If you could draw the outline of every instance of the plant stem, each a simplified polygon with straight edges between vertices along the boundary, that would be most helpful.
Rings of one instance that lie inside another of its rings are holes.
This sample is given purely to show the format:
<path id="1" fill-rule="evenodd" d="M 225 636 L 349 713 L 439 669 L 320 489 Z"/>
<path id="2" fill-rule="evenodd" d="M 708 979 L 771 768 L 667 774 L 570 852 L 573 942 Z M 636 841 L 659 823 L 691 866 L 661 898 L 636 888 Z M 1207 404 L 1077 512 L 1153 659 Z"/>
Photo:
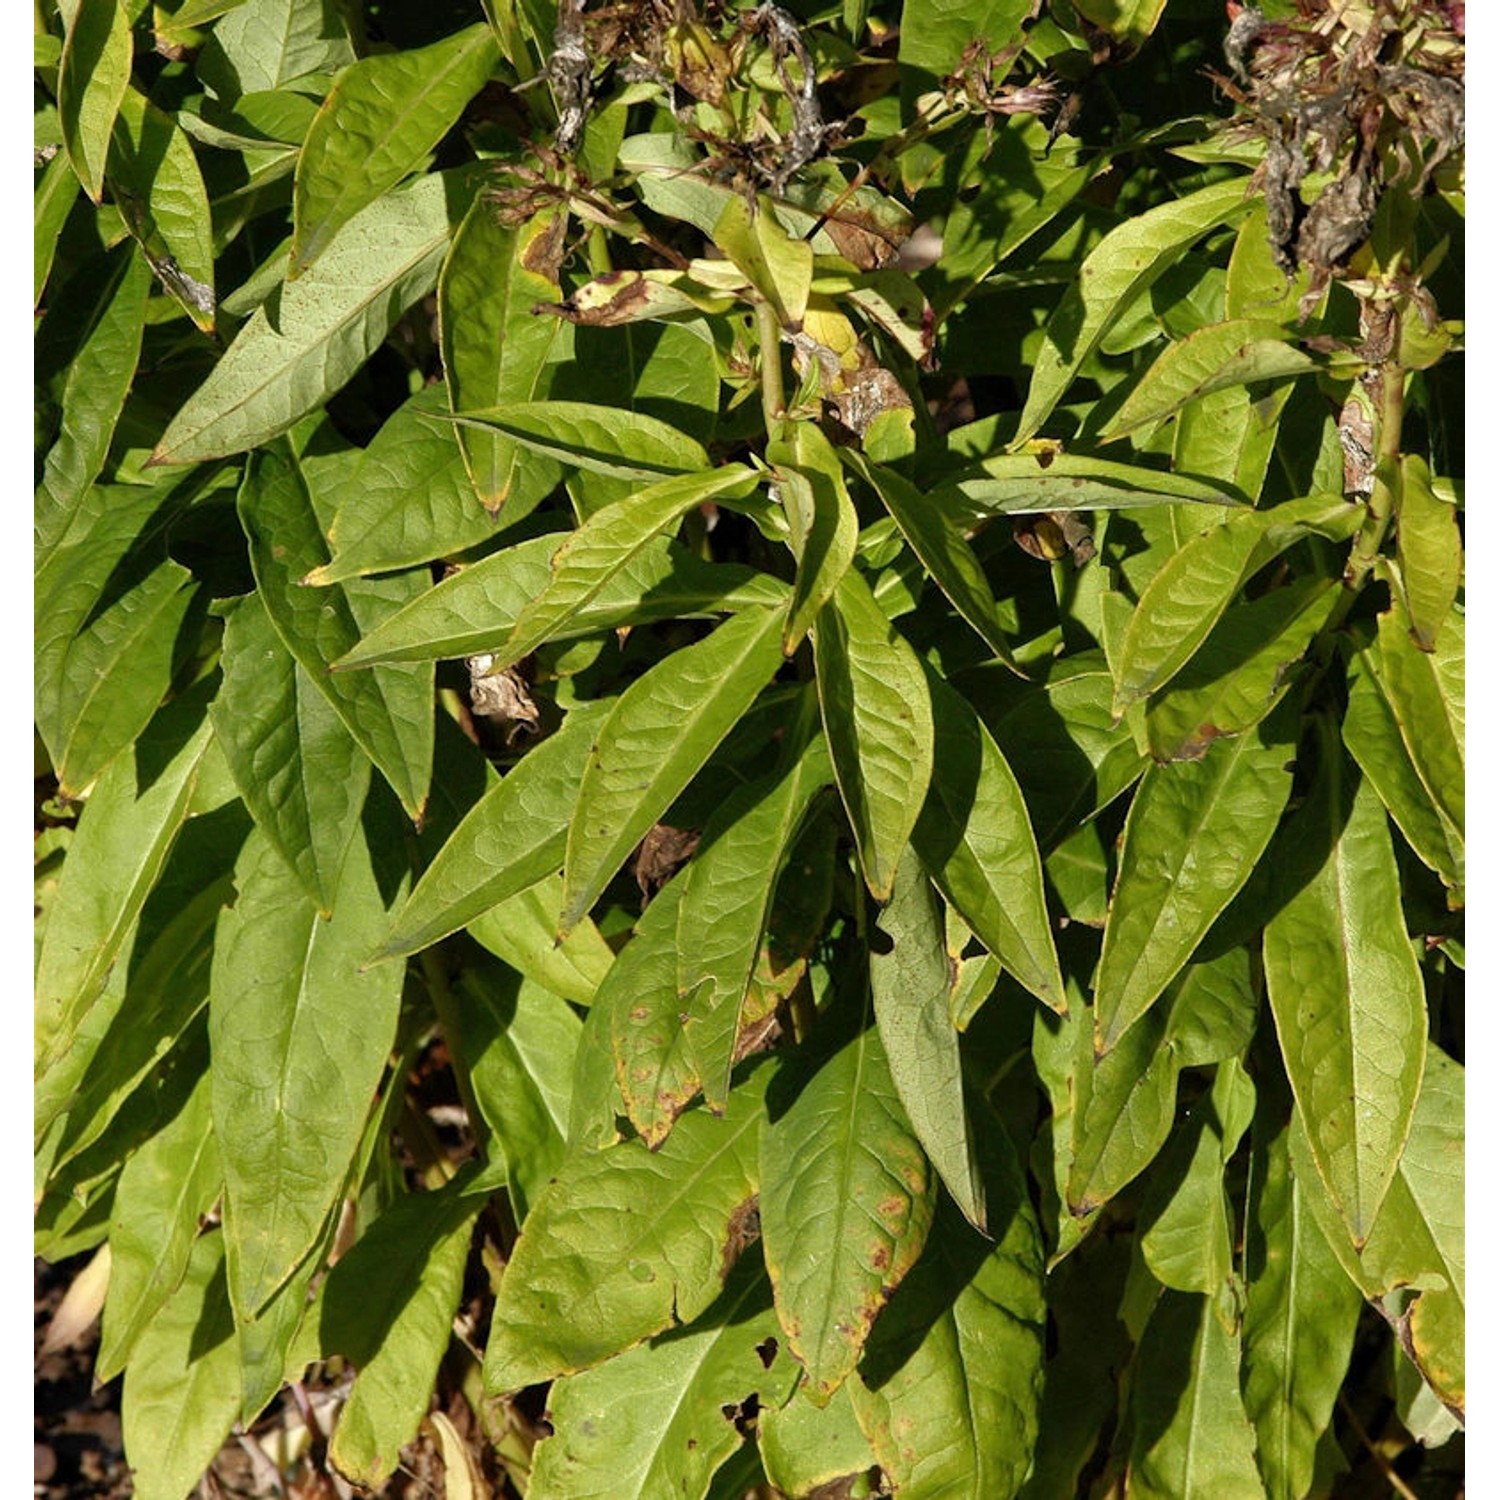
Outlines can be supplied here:
<path id="1" fill-rule="evenodd" d="M 780 328 L 774 310 L 768 302 L 763 301 L 756 303 L 756 317 L 760 348 L 762 399 L 764 418 L 768 435 L 773 432 L 775 423 L 785 415 L 785 402 L 780 347 Z"/>

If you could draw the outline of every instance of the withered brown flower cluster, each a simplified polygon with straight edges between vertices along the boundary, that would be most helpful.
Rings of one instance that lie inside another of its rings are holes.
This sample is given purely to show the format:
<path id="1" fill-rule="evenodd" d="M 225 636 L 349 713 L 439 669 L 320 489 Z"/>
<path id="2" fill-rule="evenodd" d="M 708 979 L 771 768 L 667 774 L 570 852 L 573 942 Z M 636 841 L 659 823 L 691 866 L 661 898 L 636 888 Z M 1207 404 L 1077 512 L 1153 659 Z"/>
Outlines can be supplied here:
<path id="1" fill-rule="evenodd" d="M 1434 172 L 1462 146 L 1464 135 L 1464 5 L 1456 0 L 1299 0 L 1295 16 L 1273 21 L 1256 8 L 1229 0 L 1230 26 L 1224 53 L 1234 77 L 1217 80 L 1244 110 L 1239 124 L 1266 138 L 1268 151 L 1254 183 L 1266 200 L 1272 252 L 1289 275 L 1302 265 L 1310 271 L 1309 306 L 1370 234 L 1381 197 L 1386 191 L 1424 192 Z M 1314 195 L 1300 190 L 1313 174 L 1331 174 Z"/>

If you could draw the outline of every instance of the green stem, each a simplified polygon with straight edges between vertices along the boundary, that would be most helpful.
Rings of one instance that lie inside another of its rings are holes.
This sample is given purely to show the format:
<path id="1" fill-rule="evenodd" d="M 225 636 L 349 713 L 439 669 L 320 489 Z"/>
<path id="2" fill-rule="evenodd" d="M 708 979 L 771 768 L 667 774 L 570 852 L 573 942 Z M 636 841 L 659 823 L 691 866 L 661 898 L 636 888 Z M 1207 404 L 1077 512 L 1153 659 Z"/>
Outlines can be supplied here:
<path id="1" fill-rule="evenodd" d="M 774 433 L 775 425 L 785 414 L 785 401 L 780 346 L 780 327 L 774 310 L 768 302 L 763 301 L 756 303 L 756 318 L 760 349 L 761 377 L 763 413 L 768 436 Z"/>

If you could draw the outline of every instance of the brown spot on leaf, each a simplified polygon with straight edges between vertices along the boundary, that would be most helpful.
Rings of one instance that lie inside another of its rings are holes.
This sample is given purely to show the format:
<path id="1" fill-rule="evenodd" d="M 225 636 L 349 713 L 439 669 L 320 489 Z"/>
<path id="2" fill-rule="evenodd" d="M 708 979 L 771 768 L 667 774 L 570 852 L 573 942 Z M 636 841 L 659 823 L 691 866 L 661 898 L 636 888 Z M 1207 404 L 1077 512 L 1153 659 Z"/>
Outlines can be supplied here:
<path id="1" fill-rule="evenodd" d="M 726 1277 L 745 1249 L 760 1237 L 760 1224 L 757 1195 L 752 1195 L 734 1210 L 728 1223 L 721 1264 L 721 1275 Z"/>
<path id="2" fill-rule="evenodd" d="M 889 1246 L 880 1244 L 872 1248 L 869 1259 L 871 1268 L 878 1271 L 883 1272 L 889 1269 L 891 1257 Z"/>
<path id="3" fill-rule="evenodd" d="M 698 845 L 701 836 L 698 830 L 683 830 L 658 822 L 648 832 L 636 852 L 633 869 L 644 902 L 648 902 L 656 893 L 692 856 Z"/>

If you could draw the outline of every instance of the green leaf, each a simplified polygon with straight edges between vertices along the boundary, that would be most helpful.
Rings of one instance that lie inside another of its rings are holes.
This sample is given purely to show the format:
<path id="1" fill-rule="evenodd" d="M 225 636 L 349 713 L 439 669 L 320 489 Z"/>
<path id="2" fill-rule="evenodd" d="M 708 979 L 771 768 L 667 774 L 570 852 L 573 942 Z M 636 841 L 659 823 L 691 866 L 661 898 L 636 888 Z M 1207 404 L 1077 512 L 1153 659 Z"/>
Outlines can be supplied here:
<path id="1" fill-rule="evenodd" d="M 1238 513 L 1189 541 L 1167 560 L 1143 591 L 1113 665 L 1116 677 L 1115 713 L 1120 714 L 1136 700 L 1163 687 L 1192 658 L 1245 583 L 1262 567 L 1311 533 L 1339 542 L 1354 533 L 1361 519 L 1361 509 L 1338 497 L 1310 496 L 1264 511 Z"/>
<path id="2" fill-rule="evenodd" d="M 451 200 L 465 198 L 464 177 L 435 173 L 381 197 L 353 219 L 312 271 L 274 293 L 243 328 L 203 384 L 177 411 L 152 455 L 156 464 L 183 464 L 256 448 L 283 432 L 338 391 L 383 343 L 394 321 L 434 286 L 457 207 Z"/>
<path id="3" fill-rule="evenodd" d="M 439 334 L 450 412 L 537 400 L 547 395 L 555 369 L 549 362 L 566 344 L 559 319 L 534 314 L 532 309 L 561 301 L 558 268 L 568 221 L 565 212 L 545 208 L 515 229 L 499 223 L 494 206 L 480 197 L 459 228 L 438 283 Z M 503 435 L 461 427 L 453 429 L 470 477 L 472 492 L 491 514 L 507 506 L 511 519 L 526 515 L 556 484 L 561 475 L 558 464 Z"/>
<path id="4" fill-rule="evenodd" d="M 166 695 L 180 658 L 197 591 L 191 573 L 167 556 L 166 529 L 183 508 L 176 496 L 135 486 L 109 486 L 90 489 L 37 572 L 35 592 L 35 721 L 65 797 L 77 796 L 139 735 Z"/>
<path id="5" fill-rule="evenodd" d="M 1235 1057 L 1219 1062 L 1212 1090 L 1201 1098 L 1163 1159 L 1163 1170 L 1153 1178 L 1142 1207 L 1138 1242 L 1144 1262 L 1158 1282 L 1171 1289 L 1217 1297 L 1228 1290 L 1235 1234 L 1224 1183 L 1225 1169 L 1255 1113 L 1255 1086 Z"/>
<path id="6" fill-rule="evenodd" d="M 259 835 L 248 841 L 237 876 L 238 901 L 222 918 L 214 954 L 210 1014 L 215 1129 L 222 1152 L 226 1189 L 224 1217 L 232 1299 L 242 1318 L 254 1317 L 308 1253 L 342 1191 L 371 1101 L 394 1039 L 403 975 L 400 966 L 359 967 L 385 929 L 388 907 L 375 871 L 389 859 L 357 833 L 339 875 L 331 918 L 320 918 L 270 842 Z"/>
<path id="7" fill-rule="evenodd" d="M 962 1222 L 948 1204 L 941 1205 L 929 1248 L 893 1299 L 872 1335 L 851 1392 L 859 1423 L 900 1495 L 961 1497 L 965 1500 L 1008 1500 L 1019 1491 L 1033 1460 L 1043 1379 L 1043 1347 L 1046 1318 L 1040 1233 L 1002 1127 L 992 1117 L 982 1135 L 982 1165 L 995 1240 L 990 1241 Z"/>
<path id="8" fill-rule="evenodd" d="M 1292 331 L 1265 318 L 1238 318 L 1201 327 L 1167 346 L 1099 431 L 1099 440 L 1107 442 L 1161 422 L 1188 403 L 1224 388 L 1260 383 L 1287 381 L 1319 368 L 1319 360 L 1289 343 Z"/>
<path id="9" fill-rule="evenodd" d="M 739 1037 L 742 1011 L 769 921 L 773 894 L 792 850 L 795 836 L 814 795 L 833 780 L 824 739 L 817 730 L 785 772 L 744 786 L 726 800 L 704 828 L 702 840 L 686 872 L 676 925 L 675 991 L 684 1009 L 683 1044 L 711 1110 L 723 1110 Z"/>
<path id="10" fill-rule="evenodd" d="M 84 189 L 96 204 L 102 199 L 106 159 L 115 118 L 130 82 L 133 49 L 130 25 L 125 6 L 117 0 L 78 0 L 68 25 L 58 72 L 57 93 L 63 139 L 69 158 Z"/>
<path id="11" fill-rule="evenodd" d="M 1397 548 L 1413 640 L 1424 652 L 1433 650 L 1439 634 L 1455 603 L 1463 571 L 1463 550 L 1454 506 L 1436 496 L 1427 464 L 1417 455 L 1403 455 L 1401 461 L 1400 507 L 1397 523 Z"/>
<path id="12" fill-rule="evenodd" d="M 1244 177 L 1235 177 L 1150 209 L 1115 227 L 1086 257 L 1075 280 L 1049 319 L 1013 447 L 1032 437 L 1049 417 L 1088 356 L 1092 354 L 1121 312 L 1178 260 L 1182 251 L 1209 231 L 1234 219 L 1251 206 Z"/>
<path id="13" fill-rule="evenodd" d="M 104 275 L 97 310 L 91 314 L 81 346 L 69 354 L 62 395 L 62 428 L 46 457 L 35 501 L 36 563 L 42 566 L 61 540 L 104 465 L 117 422 L 136 371 L 151 283 L 150 267 L 134 246 L 115 251 Z M 73 310 L 63 301 L 50 310 L 42 326 L 43 334 L 62 310 Z M 70 297 L 77 283 L 69 283 L 64 292 Z"/>
<path id="14" fill-rule="evenodd" d="M 1410 616 L 1401 587 L 1392 586 L 1391 608 L 1379 616 L 1378 635 L 1363 657 L 1399 730 L 1414 768 L 1436 809 L 1453 828 L 1465 828 L 1464 730 L 1464 689 L 1465 633 L 1462 614 L 1454 614 L 1431 651 L 1422 651 L 1412 638 Z"/>
<path id="15" fill-rule="evenodd" d="M 757 1144 L 763 1109 L 764 1069 L 735 1088 L 723 1119 L 700 1109 L 687 1112 L 655 1153 L 636 1139 L 570 1155 L 532 1207 L 501 1281 L 483 1372 L 487 1391 L 507 1391 L 590 1367 L 677 1323 L 691 1323 L 715 1301 L 745 1234 L 747 1214 L 758 1185 Z M 577 1316 L 585 1301 L 590 1315 Z"/>
<path id="16" fill-rule="evenodd" d="M 844 458 L 876 492 L 915 554 L 956 610 L 1000 660 L 1014 666 L 1011 648 L 999 623 L 998 606 L 981 564 L 960 530 L 943 511 L 893 470 L 870 463 L 853 449 L 845 449 Z"/>
<path id="17" fill-rule="evenodd" d="M 1130 1494 L 1146 1500 L 1181 1500 L 1187 1496 L 1213 1496 L 1220 1500 L 1264 1500 L 1265 1493 L 1255 1464 L 1254 1436 L 1240 1393 L 1241 1338 L 1224 1330 L 1207 1296 L 1167 1291 L 1153 1310 L 1136 1358 L 1136 1375 L 1131 1404 L 1135 1427 L 1127 1481 Z"/>
<path id="18" fill-rule="evenodd" d="M 119 757 L 93 788 L 70 848 L 54 909 L 49 916 L 39 956 L 35 988 L 34 1060 L 39 1089 L 49 1070 L 64 1061 L 89 1010 L 101 994 L 128 935 L 162 869 L 188 810 L 201 763 L 211 739 L 202 692 L 174 700 L 148 725 L 131 752 Z M 40 1133 L 51 1120 L 39 1107 L 35 1126 Z"/>
<path id="19" fill-rule="evenodd" d="M 600 730 L 584 770 L 567 839 L 560 932 L 569 931 L 587 912 L 646 832 L 658 821 L 773 676 L 781 661 L 780 641 L 784 617 L 781 610 L 747 609 L 724 623 L 707 638 L 664 658 L 626 689 Z"/>
<path id="20" fill-rule="evenodd" d="M 208 195 L 189 138 L 170 115 L 155 107 L 144 94 L 130 87 L 122 98 L 109 157 L 109 181 L 125 222 L 165 287 L 202 331 L 212 333 L 215 324 L 214 251 Z"/>
<path id="21" fill-rule="evenodd" d="M 616 700 L 574 707 L 556 733 L 527 752 L 515 766 L 475 804 L 425 870 L 378 954 L 382 959 L 415 952 L 434 943 L 559 869 L 576 790 L 594 738 Z"/>
<path id="22" fill-rule="evenodd" d="M 623 409 L 559 400 L 527 403 L 518 401 L 488 410 L 472 410 L 452 417 L 459 425 L 506 434 L 533 450 L 585 471 L 651 482 L 665 476 L 707 470 L 713 466 L 701 444 L 655 417 Z"/>
<path id="23" fill-rule="evenodd" d="M 960 10 L 934 0 L 916 0 L 903 11 L 899 55 L 900 65 L 930 76 L 923 83 L 929 85 L 955 71 L 972 43 L 982 42 L 986 57 L 1002 52 L 1021 35 L 1024 24 L 1032 14 L 1028 0 L 993 0 Z"/>
<path id="24" fill-rule="evenodd" d="M 933 718 L 926 676 L 916 655 L 883 614 L 863 579 L 851 570 L 845 574 L 814 630 L 814 651 L 820 705 L 839 790 L 852 824 L 866 883 L 877 901 L 889 899 L 898 863 L 925 801 L 933 765 Z"/>
<path id="25" fill-rule="evenodd" d="M 808 1393 L 823 1404 L 853 1371 L 878 1313 L 918 1260 L 932 1222 L 934 1187 L 926 1158 L 901 1104 L 880 1034 L 869 1022 L 868 1008 L 855 995 L 822 1027 L 836 1026 L 843 1034 L 821 1037 L 818 1055 L 804 1055 L 792 1076 L 780 1076 L 760 1142 L 761 1228 L 780 1321 L 792 1351 L 806 1369 Z M 862 990 L 863 975 L 849 983 Z"/>
<path id="26" fill-rule="evenodd" d="M 523 1222 L 532 1205 L 560 1166 L 565 1153 L 574 1064 L 582 1024 L 569 1003 L 537 985 L 494 964 L 466 967 L 452 990 L 459 1024 L 449 1039 L 464 1059 L 481 1116 L 491 1133 L 487 1148 L 490 1159 L 502 1158 L 506 1167 L 508 1193 L 517 1222 Z"/>
<path id="27" fill-rule="evenodd" d="M 1288 1132 L 1283 1128 L 1269 1142 L 1259 1143 L 1257 1169 L 1253 1171 L 1246 1246 L 1247 1282 L 1244 1329 L 1243 1394 L 1248 1415 L 1257 1432 L 1257 1460 L 1269 1500 L 1299 1500 L 1313 1488 L 1316 1446 L 1331 1422 L 1335 1400 L 1346 1375 L 1360 1304 L 1358 1292 L 1345 1276 L 1316 1223 L 1308 1199 L 1323 1190 L 1316 1177 L 1306 1182 L 1295 1173 L 1289 1155 Z"/>
<path id="28" fill-rule="evenodd" d="M 559 943 L 557 936 L 562 895 L 562 876 L 554 874 L 501 902 L 466 926 L 470 935 L 516 970 L 559 996 L 586 1006 L 594 1003 L 595 993 L 611 969 L 614 954 L 592 922 L 585 918 Z"/>
<path id="29" fill-rule="evenodd" d="M 708 1495 L 711 1478 L 740 1445 L 751 1412 L 776 1408 L 791 1392 L 799 1367 L 777 1345 L 779 1332 L 760 1255 L 752 1250 L 741 1257 L 718 1299 L 686 1330 L 632 1349 L 598 1367 L 557 1381 L 549 1394 L 548 1415 L 554 1433 L 535 1448 L 531 1482 L 537 1494 L 563 1500 L 650 1500 L 667 1493 L 699 1500 Z"/>
<path id="30" fill-rule="evenodd" d="M 1048 915 L 1039 854 L 1021 790 L 1003 754 L 966 700 L 933 674 L 928 681 L 935 724 L 933 777 L 912 837 L 913 846 L 934 882 L 970 928 L 1028 990 L 1060 1013 L 1067 1009 Z"/>
<path id="31" fill-rule="evenodd" d="M 1199 757 L 1213 740 L 1242 733 L 1261 721 L 1278 700 L 1286 673 L 1302 656 L 1335 607 L 1340 593 L 1332 579 L 1309 577 L 1270 591 L 1252 602 L 1228 607 L 1192 658 L 1150 702 L 1145 719 L 1153 756 L 1160 761 Z"/>
<path id="32" fill-rule="evenodd" d="M 318 1305 L 318 1338 L 322 1355 L 343 1354 L 358 1370 L 348 1401 L 342 1406 L 329 1448 L 329 1457 L 340 1473 L 362 1487 L 377 1488 L 395 1472 L 401 1448 L 414 1439 L 428 1408 L 440 1361 L 447 1349 L 461 1293 L 473 1221 L 485 1203 L 482 1193 L 464 1193 L 461 1178 L 440 1192 L 406 1195 L 384 1212 L 330 1272 Z"/>
<path id="33" fill-rule="evenodd" d="M 185 1276 L 170 1300 L 141 1333 L 125 1376 L 121 1407 L 125 1450 L 131 1466 L 134 1494 L 144 1500 L 181 1500 L 196 1484 L 228 1436 L 240 1407 L 238 1352 L 226 1289 L 224 1233 L 210 1232 L 196 1239 Z"/>
<path id="34" fill-rule="evenodd" d="M 430 666 L 386 666 L 370 674 L 330 674 L 329 665 L 353 648 L 363 629 L 421 586 L 415 577 L 378 584 L 357 582 L 314 590 L 299 581 L 328 558 L 304 472 L 285 444 L 255 453 L 239 495 L 239 514 L 250 543 L 251 563 L 267 614 L 286 647 L 345 724 L 350 734 L 395 790 L 413 820 L 419 817 L 427 796 L 433 749 L 432 675 Z"/>
<path id="35" fill-rule="evenodd" d="M 717 218 L 711 237 L 720 250 L 743 272 L 761 299 L 770 304 L 783 328 L 798 330 L 806 313 L 813 275 L 813 248 L 806 240 L 791 237 L 759 198 L 752 204 L 739 194 L 731 195 Z M 762 357 L 780 357 L 776 351 L 766 351 Z"/>
<path id="36" fill-rule="evenodd" d="M 1331 1248 L 1346 1272 L 1368 1299 L 1383 1299 L 1382 1310 L 1393 1320 L 1398 1342 L 1440 1399 L 1461 1418 L 1465 1399 L 1464 1070 L 1437 1047 L 1429 1043 L 1420 1098 L 1396 1174 L 1365 1246 L 1356 1252 L 1326 1193 L 1309 1192 L 1308 1201 Z M 1291 1166 L 1303 1182 L 1317 1178 L 1306 1133 L 1297 1119 L 1291 1134 Z M 1391 1293 L 1400 1293 L 1393 1310 Z"/>
<path id="37" fill-rule="evenodd" d="M 323 915 L 331 913 L 334 889 L 369 786 L 370 765 L 325 697 L 282 644 L 258 594 L 240 600 L 226 622 L 222 657 L 223 683 L 210 711 L 215 733 L 248 809 Z"/>
<path id="38" fill-rule="evenodd" d="M 1139 44 L 1147 39 L 1156 28 L 1165 9 L 1166 0 L 1081 0 L 1077 7 L 1079 14 L 1092 24 L 1122 42 Z"/>
<path id="39" fill-rule="evenodd" d="M 1381 685 L 1369 651 L 1355 653 L 1350 663 L 1348 704 L 1342 724 L 1343 742 L 1397 825 L 1409 845 L 1454 893 L 1450 900 L 1462 901 L 1464 882 L 1464 839 L 1462 830 L 1454 826 L 1437 807 L 1422 780 Z"/>
<path id="40" fill-rule="evenodd" d="M 327 533 L 333 560 L 313 571 L 304 582 L 319 587 L 367 574 L 407 568 L 462 551 L 488 540 L 500 526 L 476 501 L 454 430 L 429 419 L 447 408 L 443 393 L 433 386 L 409 399 L 385 422 L 358 459 Z"/>
<path id="41" fill-rule="evenodd" d="M 200 61 L 200 73 L 223 98 L 278 89 L 309 74 L 330 73 L 354 61 L 355 54 L 335 0 L 247 0 L 218 22 Z"/>
<path id="42" fill-rule="evenodd" d="M 1406 935 L 1398 873 L 1382 806 L 1374 790 L 1352 771 L 1331 729 L 1322 735 L 1320 777 L 1287 841 L 1300 858 L 1285 875 L 1289 898 L 1266 925 L 1264 947 L 1267 989 L 1289 1079 L 1321 1178 L 1357 1247 L 1366 1241 L 1400 1160 L 1419 1094 L 1427 1020 L 1422 975 Z"/>
<path id="43" fill-rule="evenodd" d="M 526 540 L 464 568 L 424 594 L 375 629 L 337 664 L 340 668 L 366 666 L 391 661 L 422 661 L 492 652 L 497 643 L 508 638 L 531 602 L 551 581 L 551 560 L 561 545 L 557 533 Z M 662 619 L 707 617 L 752 606 L 775 607 L 787 598 L 787 586 L 771 576 L 740 565 L 704 563 L 674 541 L 659 536 L 651 540 L 583 606 L 558 625 L 554 639 L 563 640 Z"/>
<path id="44" fill-rule="evenodd" d="M 341 73 L 320 107 L 299 154 L 293 197 L 293 239 L 288 281 L 302 276 L 352 218 L 417 169 L 489 77 L 500 54 L 488 25 L 480 22 L 426 47 L 365 57 Z"/>
<path id="45" fill-rule="evenodd" d="M 799 564 L 783 648 L 790 657 L 854 560 L 859 527 L 858 517 L 844 482 L 837 454 L 822 433 L 810 422 L 783 423 L 780 433 L 767 444 L 766 458 L 778 468 L 780 498 L 790 524 L 790 541 Z"/>
<path id="46" fill-rule="evenodd" d="M 648 486 L 591 514 L 578 529 L 566 537 L 551 558 L 548 582 L 526 603 L 508 637 L 492 651 L 492 670 L 502 670 L 532 653 L 538 646 L 562 633 L 571 619 L 588 608 L 655 538 L 699 505 L 720 498 L 741 498 L 755 487 L 756 475 L 743 465 L 726 465 L 716 470 L 664 480 Z"/>
<path id="47" fill-rule="evenodd" d="M 922 1149 L 966 1218 L 977 1230 L 986 1230 L 984 1187 L 965 1103 L 958 1033 L 949 1016 L 950 958 L 946 945 L 940 903 L 914 852 L 909 850 L 898 868 L 891 901 L 880 913 L 877 926 L 889 941 L 886 951 L 870 950 L 870 986 L 876 1022 L 897 1091 Z"/>
<path id="48" fill-rule="evenodd" d="M 1198 504 L 1220 507 L 1236 503 L 1234 496 L 1203 480 L 1151 468 L 1041 448 L 1035 452 L 993 456 L 983 460 L 978 471 L 940 486 L 929 499 L 929 504 L 959 523 L 987 517 L 1065 511 L 1126 509 L 1163 504 Z"/>
<path id="49" fill-rule="evenodd" d="M 133 1350 L 185 1277 L 200 1223 L 218 1201 L 224 1180 L 211 1124 L 209 1078 L 204 1073 L 178 1114 L 128 1159 L 120 1177 L 110 1221 L 111 1270 L 104 1308 L 100 1346 L 95 1366 L 101 1380 L 109 1380 L 126 1368 Z"/>
<path id="50" fill-rule="evenodd" d="M 77 198 L 79 181 L 66 154 L 58 152 L 47 165 L 34 191 L 34 308 L 40 306 L 52 267 L 61 231 Z"/>
<path id="51" fill-rule="evenodd" d="M 1272 836 L 1290 792 L 1297 715 L 1291 699 L 1252 732 L 1210 745 L 1200 761 L 1151 766 L 1137 791 L 1125 824 L 1119 875 L 1110 908 L 1095 985 L 1095 1050 L 1106 1054 L 1159 997 L 1213 923 L 1250 876 Z"/>

